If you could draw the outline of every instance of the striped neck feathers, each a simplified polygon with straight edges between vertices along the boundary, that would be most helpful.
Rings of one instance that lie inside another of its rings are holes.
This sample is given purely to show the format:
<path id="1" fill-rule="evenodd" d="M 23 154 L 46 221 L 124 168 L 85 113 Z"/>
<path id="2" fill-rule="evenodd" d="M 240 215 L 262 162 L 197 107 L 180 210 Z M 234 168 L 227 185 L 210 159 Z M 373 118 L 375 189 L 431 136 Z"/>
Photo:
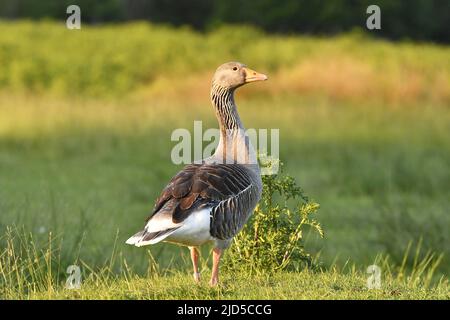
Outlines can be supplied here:
<path id="1" fill-rule="evenodd" d="M 211 91 L 211 97 L 212 103 L 215 108 L 216 115 L 219 122 L 220 127 L 221 131 L 232 130 L 244 129 L 239 117 L 234 99 L 234 88 L 225 88 L 213 83 Z"/>
<path id="2" fill-rule="evenodd" d="M 211 96 L 212 103 L 215 108 L 216 116 L 218 120 L 220 128 L 220 140 L 214 156 L 219 161 L 224 161 L 221 163 L 239 163 L 243 164 L 256 163 L 256 154 L 246 133 L 243 125 L 240 119 L 234 99 L 234 88 L 225 88 L 214 83 L 212 83 Z"/>

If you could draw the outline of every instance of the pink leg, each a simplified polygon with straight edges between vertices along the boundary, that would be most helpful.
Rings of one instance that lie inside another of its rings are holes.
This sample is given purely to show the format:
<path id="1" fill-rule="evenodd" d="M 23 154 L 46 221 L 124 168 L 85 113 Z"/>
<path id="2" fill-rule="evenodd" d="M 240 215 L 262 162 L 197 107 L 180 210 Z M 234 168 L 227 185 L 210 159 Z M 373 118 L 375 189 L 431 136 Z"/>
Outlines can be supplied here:
<path id="1" fill-rule="evenodd" d="M 218 284 L 218 280 L 219 266 L 220 260 L 223 250 L 218 248 L 214 248 L 213 251 L 213 263 L 212 274 L 211 278 L 210 283 L 211 286 L 215 286 Z"/>
<path id="2" fill-rule="evenodd" d="M 197 248 L 195 247 L 190 247 L 191 259 L 193 264 L 194 274 L 193 274 L 195 282 L 199 283 L 200 281 L 200 274 L 198 268 L 198 263 L 199 253 Z"/>

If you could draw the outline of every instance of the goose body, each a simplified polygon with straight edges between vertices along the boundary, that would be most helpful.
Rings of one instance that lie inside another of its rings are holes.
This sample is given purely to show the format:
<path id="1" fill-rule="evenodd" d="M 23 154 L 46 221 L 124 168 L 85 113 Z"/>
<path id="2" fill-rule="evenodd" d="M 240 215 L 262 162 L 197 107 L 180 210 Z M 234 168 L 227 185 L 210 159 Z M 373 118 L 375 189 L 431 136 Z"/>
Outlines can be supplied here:
<path id="1" fill-rule="evenodd" d="M 153 213 L 148 220 L 144 230 L 129 239 L 126 243 L 138 246 L 142 246 L 163 241 L 172 242 L 188 246 L 197 246 L 210 242 L 214 242 L 215 246 L 222 248 L 228 247 L 230 241 L 241 229 L 253 211 L 261 195 L 261 182 L 258 165 L 232 164 L 222 164 L 206 163 L 198 165 L 188 165 L 174 177 L 164 190 L 158 199 Z"/>
<path id="2" fill-rule="evenodd" d="M 256 72 L 237 62 L 223 64 L 218 68 L 213 78 L 211 92 L 211 100 L 215 109 L 221 132 L 219 143 L 214 155 L 196 164 L 188 165 L 175 175 L 161 193 L 143 230 L 130 237 L 125 243 L 139 247 L 165 241 L 190 247 L 195 270 L 198 254 L 196 247 L 208 243 L 214 243 L 213 275 L 210 284 L 217 283 L 218 262 L 222 251 L 230 245 L 232 239 L 244 226 L 260 199 L 262 190 L 260 171 L 256 155 L 239 117 L 234 100 L 234 90 L 243 84 L 268 78 L 264 75 Z"/>

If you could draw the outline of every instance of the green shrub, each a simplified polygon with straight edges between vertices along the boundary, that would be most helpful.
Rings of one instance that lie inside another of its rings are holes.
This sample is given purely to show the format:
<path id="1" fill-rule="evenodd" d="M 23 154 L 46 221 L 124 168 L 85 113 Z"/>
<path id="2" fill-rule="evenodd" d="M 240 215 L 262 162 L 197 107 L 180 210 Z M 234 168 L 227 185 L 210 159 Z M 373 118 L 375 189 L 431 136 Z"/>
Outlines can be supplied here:
<path id="1" fill-rule="evenodd" d="M 0 90 L 73 96 L 102 97 L 124 97 L 153 86 L 160 78 L 183 81 L 193 75 L 211 74 L 215 67 L 226 61 L 235 60 L 247 63 L 253 68 L 269 73 L 272 80 L 276 78 L 277 74 L 284 74 L 280 79 L 286 78 L 285 83 L 270 82 L 272 90 L 282 90 L 304 94 L 309 92 L 321 94 L 325 91 L 341 92 L 343 84 L 338 75 L 348 72 L 344 94 L 360 88 L 360 82 L 371 84 L 369 92 L 376 91 L 378 96 L 398 92 L 397 96 L 432 97 L 448 101 L 448 88 L 449 63 L 447 58 L 449 50 L 446 46 L 411 44 L 399 44 L 373 40 L 355 32 L 336 37 L 327 38 L 269 35 L 254 27 L 226 25 L 214 29 L 206 33 L 199 33 L 185 27 L 181 28 L 145 23 L 126 23 L 118 25 L 83 26 L 81 30 L 68 30 L 63 23 L 51 21 L 0 21 Z M 376 70 L 383 70 L 383 79 L 372 78 Z M 404 83 L 395 90 L 395 84 L 411 78 L 415 80 L 410 84 Z M 296 83 L 292 86 L 286 87 L 286 83 Z M 372 88 L 376 81 L 380 87 Z M 330 72 L 330 68 L 336 68 L 336 72 Z"/>
<path id="2" fill-rule="evenodd" d="M 288 269 L 297 269 L 313 266 L 313 258 L 304 247 L 304 234 L 305 228 L 309 227 L 323 237 L 324 233 L 319 222 L 312 218 L 319 208 L 319 204 L 309 200 L 305 195 L 302 189 L 298 187 L 293 177 L 281 173 L 263 176 L 263 191 L 262 198 L 251 219 L 240 233 L 234 238 L 234 242 L 228 251 L 224 263 L 225 267 L 234 269 L 241 268 L 251 273 L 264 273 Z"/>

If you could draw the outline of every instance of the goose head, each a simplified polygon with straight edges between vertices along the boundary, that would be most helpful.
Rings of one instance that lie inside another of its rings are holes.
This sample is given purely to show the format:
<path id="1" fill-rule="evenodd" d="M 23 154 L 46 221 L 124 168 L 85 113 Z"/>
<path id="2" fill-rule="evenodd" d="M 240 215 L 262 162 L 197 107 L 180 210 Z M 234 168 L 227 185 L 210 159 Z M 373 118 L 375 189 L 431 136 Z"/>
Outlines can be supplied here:
<path id="1" fill-rule="evenodd" d="M 263 81 L 269 79 L 266 75 L 255 71 L 249 68 L 245 65 L 241 63 L 237 62 L 228 62 L 218 67 L 213 77 L 213 84 L 226 89 L 232 90 L 241 86 L 248 83 L 258 81 Z"/>

